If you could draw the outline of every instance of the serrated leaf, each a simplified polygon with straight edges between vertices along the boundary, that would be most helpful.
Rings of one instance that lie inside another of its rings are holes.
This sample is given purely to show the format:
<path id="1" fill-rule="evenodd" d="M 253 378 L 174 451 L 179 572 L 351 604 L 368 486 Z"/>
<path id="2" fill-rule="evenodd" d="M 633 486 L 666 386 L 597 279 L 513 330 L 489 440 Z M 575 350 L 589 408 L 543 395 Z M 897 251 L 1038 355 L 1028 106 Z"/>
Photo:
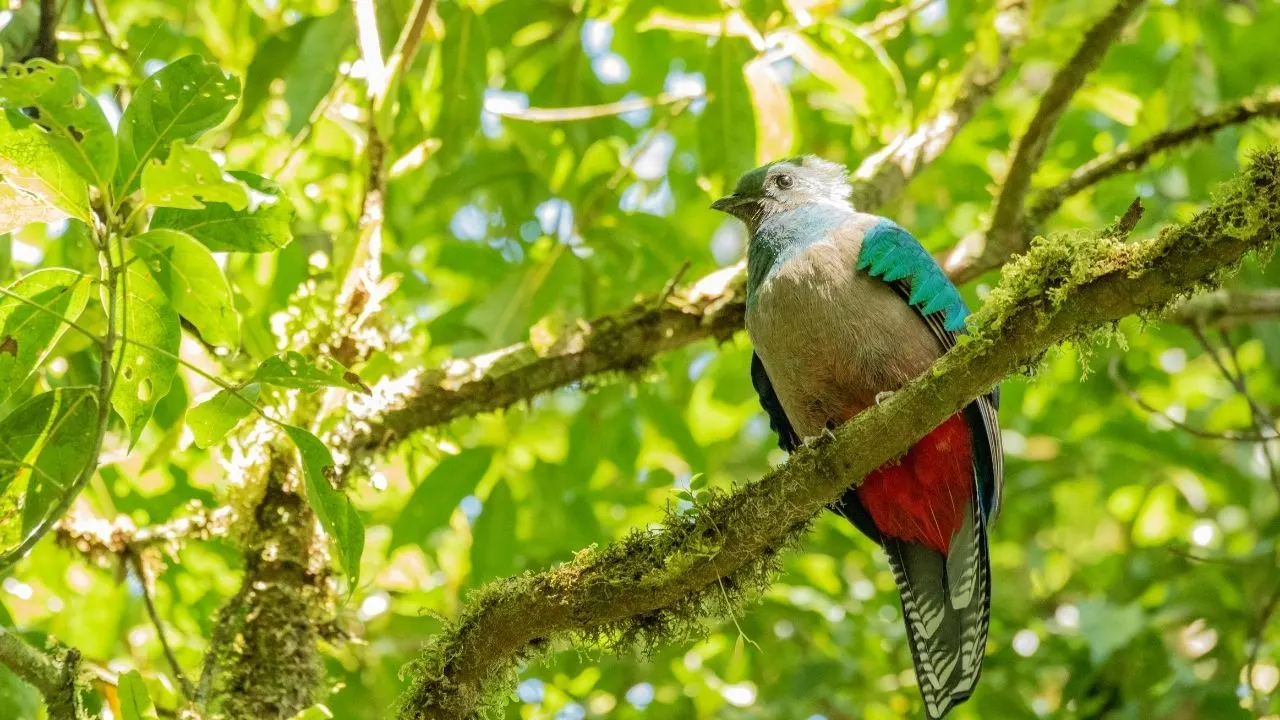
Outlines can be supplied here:
<path id="1" fill-rule="evenodd" d="M 345 493 L 333 487 L 329 475 L 334 465 L 329 449 L 313 434 L 302 428 L 286 425 L 284 429 L 299 451 L 302 463 L 307 500 L 326 531 L 335 541 L 342 567 L 349 579 L 350 586 L 354 588 L 359 582 L 360 562 L 365 539 L 364 528 L 356 510 Z"/>
<path id="2" fill-rule="evenodd" d="M 9 185 L 25 191 L 58 212 L 57 217 L 70 217 L 89 222 L 90 214 L 87 184 L 54 147 L 50 140 L 50 135 L 13 110 L 0 112 L 0 174 Z"/>
<path id="3" fill-rule="evenodd" d="M 208 400 L 197 405 L 187 413 L 187 424 L 192 431 L 195 444 L 202 448 L 209 448 L 217 444 L 228 434 L 246 417 L 254 412 L 255 404 L 260 392 L 260 386 L 255 383 L 251 383 L 237 389 L 236 394 L 222 389 Z"/>
<path id="4" fill-rule="evenodd" d="M 135 669 L 120 675 L 118 683 L 118 698 L 123 720 L 155 720 L 158 715 L 142 677 Z"/>
<path id="5" fill-rule="evenodd" d="M 111 399 L 113 406 L 125 422 L 129 435 L 129 449 L 136 443 L 156 404 L 168 391 L 177 370 L 181 333 L 179 317 L 168 297 L 143 263 L 129 263 L 117 289 L 117 334 L 145 345 L 122 341 L 117 361 L 119 368 Z"/>
<path id="6" fill-rule="evenodd" d="M 198 210 L 206 208 L 205 202 L 221 202 L 240 212 L 248 204 L 248 194 L 244 185 L 224 173 L 207 151 L 187 145 L 180 140 L 173 142 L 167 160 L 154 160 L 146 165 L 142 174 L 142 188 L 144 201 L 154 206 Z"/>
<path id="7" fill-rule="evenodd" d="M 753 107 L 756 126 L 756 148 L 755 163 L 761 164 L 791 155 L 795 144 L 795 115 L 790 91 L 775 74 L 769 62 L 763 58 L 757 58 L 746 64 L 744 74 Z"/>
<path id="8" fill-rule="evenodd" d="M 392 538 L 388 552 L 408 543 L 424 544 L 432 532 L 446 524 L 456 507 L 467 495 L 472 493 L 491 465 L 493 454 L 491 447 L 467 448 L 457 455 L 444 457 L 417 486 L 392 525 Z"/>
<path id="9" fill-rule="evenodd" d="M 239 347 L 239 322 L 230 285 L 209 250 L 189 235 L 173 230 L 161 229 L 148 232 L 130 239 L 130 249 L 146 263 L 151 274 L 169 299 L 174 309 L 198 329 L 202 338 L 213 345 L 229 348 Z"/>
<path id="10" fill-rule="evenodd" d="M 492 578 L 506 575 L 516 570 L 514 561 L 516 538 L 516 506 L 509 485 L 504 481 L 496 484 L 484 502 L 482 510 L 472 529 L 473 541 L 471 552 L 471 571 L 469 582 L 474 585 Z"/>
<path id="11" fill-rule="evenodd" d="M 722 186 L 727 186 L 741 174 L 755 166 L 756 134 L 752 103 L 742 67 L 751 59 L 751 49 L 745 41 L 732 38 L 721 38 L 710 52 L 707 71 L 707 89 L 711 97 L 698 126 L 703 172 L 710 176 L 719 176 Z"/>
<path id="12" fill-rule="evenodd" d="M 59 268 L 50 268 L 31 272 L 7 287 L 6 291 L 43 306 L 49 313 L 7 294 L 0 295 L 0 405 L 13 393 L 44 360 L 69 326 L 58 318 L 76 322 L 87 303 L 91 286 L 91 279 L 73 271 Z"/>
<path id="13" fill-rule="evenodd" d="M 0 546 L 7 550 L 17 545 L 59 505 L 85 467 L 96 460 L 94 456 L 98 415 L 98 407 L 93 388 L 59 388 L 36 396 L 21 405 L 0 421 L 0 516 Z"/>
<path id="14" fill-rule="evenodd" d="M 312 391 L 333 387 L 355 390 L 365 389 L 362 385 L 352 381 L 348 376 L 348 370 L 335 360 L 329 359 L 322 360 L 324 367 L 312 362 L 296 351 L 288 351 L 264 361 L 250 378 L 250 382 L 258 382 L 279 387 L 301 389 L 307 391 Z"/>
<path id="15" fill-rule="evenodd" d="M 236 103 L 240 88 L 238 79 L 223 73 L 216 64 L 206 62 L 197 55 L 188 55 L 169 64 L 144 80 L 124 112 L 118 130 L 119 159 L 114 187 L 120 197 L 138 188 L 144 167 L 153 159 L 165 159 L 168 155 L 170 146 L 176 139 L 191 143 L 224 120 Z"/>
<path id="16" fill-rule="evenodd" d="M 211 202 L 202 210 L 188 210 L 172 208 L 158 208 L 152 218 L 151 227 L 180 230 L 194 237 L 214 252 L 270 252 L 284 247 L 293 239 L 291 228 L 294 212 L 279 186 L 266 178 L 246 172 L 232 171 L 230 175 L 250 187 L 249 205 L 242 210 L 236 210 L 225 203 Z"/>
<path id="17" fill-rule="evenodd" d="M 0 105 L 11 107 L 36 107 L 39 112 L 38 123 L 50 131 L 49 139 L 55 150 L 88 182 L 102 188 L 107 187 L 113 175 L 117 160 L 117 149 L 114 135 L 100 106 L 82 87 L 78 76 L 72 68 L 36 58 L 23 65 L 16 64 L 0 69 Z"/>
<path id="18" fill-rule="evenodd" d="M 475 136 L 479 126 L 484 94 L 488 81 L 487 73 L 488 33 L 482 17 L 463 4 L 443 3 L 437 8 L 447 32 L 441 43 L 441 62 L 442 84 L 440 91 L 444 100 L 432 134 L 441 140 L 441 147 L 437 154 L 438 161 L 445 165 L 460 157 L 469 139 Z"/>

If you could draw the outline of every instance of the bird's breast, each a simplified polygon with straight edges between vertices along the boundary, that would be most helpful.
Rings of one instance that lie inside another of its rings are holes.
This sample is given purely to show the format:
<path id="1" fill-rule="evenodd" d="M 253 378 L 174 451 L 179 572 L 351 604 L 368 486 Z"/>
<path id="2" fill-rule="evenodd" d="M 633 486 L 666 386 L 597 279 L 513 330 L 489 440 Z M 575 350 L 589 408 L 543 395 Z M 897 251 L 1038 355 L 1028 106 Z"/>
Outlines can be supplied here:
<path id="1" fill-rule="evenodd" d="M 836 236 L 813 244 L 775 269 L 758 287 L 745 317 L 748 332 L 789 419 L 802 436 L 817 436 L 827 422 L 838 424 L 871 405 L 878 392 L 897 389 L 907 380 L 923 372 L 943 350 L 919 316 L 886 284 L 855 270 L 859 245 Z"/>

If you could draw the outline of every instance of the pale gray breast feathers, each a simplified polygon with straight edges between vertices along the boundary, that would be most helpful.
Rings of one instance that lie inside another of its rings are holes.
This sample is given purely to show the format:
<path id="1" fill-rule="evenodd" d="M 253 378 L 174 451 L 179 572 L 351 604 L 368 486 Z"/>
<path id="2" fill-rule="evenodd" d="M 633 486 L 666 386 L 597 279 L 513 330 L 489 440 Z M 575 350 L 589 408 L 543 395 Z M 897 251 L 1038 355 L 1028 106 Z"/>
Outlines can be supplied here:
<path id="1" fill-rule="evenodd" d="M 747 310 L 746 323 L 749 335 L 791 423 L 802 437 L 817 436 L 828 421 L 840 423 L 872 404 L 878 391 L 894 390 L 924 371 L 944 350 L 917 313 L 886 284 L 855 269 L 865 217 L 860 215 L 787 262 L 760 286 L 755 303 Z"/>

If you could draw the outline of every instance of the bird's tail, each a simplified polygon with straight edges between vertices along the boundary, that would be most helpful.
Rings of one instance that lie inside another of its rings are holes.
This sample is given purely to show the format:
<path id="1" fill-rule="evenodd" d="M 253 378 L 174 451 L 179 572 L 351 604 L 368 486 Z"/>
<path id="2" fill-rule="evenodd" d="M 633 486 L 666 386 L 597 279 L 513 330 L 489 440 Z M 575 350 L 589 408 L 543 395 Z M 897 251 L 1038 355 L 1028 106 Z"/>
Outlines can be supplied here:
<path id="1" fill-rule="evenodd" d="M 929 720 L 937 720 L 970 697 L 979 680 L 988 630 L 990 599 L 990 574 L 986 528 L 975 497 L 967 504 L 964 522 L 952 538 L 949 553 L 945 555 L 927 546 L 886 536 L 881 538 L 901 596 L 907 634 L 919 686 Z"/>

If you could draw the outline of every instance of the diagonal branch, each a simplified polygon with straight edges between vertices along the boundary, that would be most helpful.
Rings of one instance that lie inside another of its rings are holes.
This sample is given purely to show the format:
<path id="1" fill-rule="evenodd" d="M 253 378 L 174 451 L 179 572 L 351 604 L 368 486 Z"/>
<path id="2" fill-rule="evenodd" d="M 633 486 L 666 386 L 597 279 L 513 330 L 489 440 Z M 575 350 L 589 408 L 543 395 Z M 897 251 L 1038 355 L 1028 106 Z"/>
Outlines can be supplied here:
<path id="1" fill-rule="evenodd" d="M 659 532 L 636 532 L 620 543 L 579 553 L 572 562 L 545 572 L 494 582 L 477 592 L 457 622 L 433 639 L 411 670 L 413 682 L 401 701 L 401 720 L 469 717 L 509 690 L 519 665 L 563 642 L 586 647 L 605 641 L 623 647 L 638 641 L 650 646 L 675 640 L 704 614 L 726 614 L 728 605 L 768 586 L 779 554 L 800 538 L 815 516 L 854 484 L 1005 377 L 1035 363 L 1051 347 L 1066 340 L 1083 340 L 1129 314 L 1159 312 L 1187 293 L 1220 280 L 1249 252 L 1267 252 L 1280 238 L 1280 152 L 1259 153 L 1245 174 L 1223 189 L 1219 201 L 1185 224 L 1168 228 L 1154 238 L 1132 244 L 1111 236 L 1038 243 L 1007 270 L 1002 284 L 974 317 L 975 335 L 943 356 L 930 371 L 837 430 L 833 438 L 801 450 L 761 480 L 711 500 L 694 515 L 671 517 Z"/>
<path id="2" fill-rule="evenodd" d="M 79 651 L 72 649 L 63 650 L 61 659 L 51 657 L 29 644 L 11 629 L 0 627 L 0 664 L 7 668 L 16 676 L 36 688 L 41 694 L 46 704 L 48 717 L 52 720 L 77 720 L 82 717 L 78 679 L 80 659 Z"/>
<path id="3" fill-rule="evenodd" d="M 978 255 L 980 265 L 989 265 L 993 258 L 1008 257 L 1022 235 L 1025 199 L 1030 189 L 1032 175 L 1040 164 L 1056 125 L 1089 74 L 1097 68 L 1135 11 L 1143 4 L 1143 0 L 1118 0 L 1114 7 L 1089 30 L 1074 54 L 1055 74 L 1025 132 L 1019 140 L 995 206 L 990 227 L 984 238 L 978 237 L 975 243 L 961 243 L 947 263 L 948 270 L 962 263 L 967 256 Z"/>
<path id="4" fill-rule="evenodd" d="M 683 293 L 664 292 L 657 298 L 649 298 L 624 311 L 592 320 L 559 340 L 552 349 L 539 352 L 527 342 L 475 358 L 454 360 L 431 372 L 416 372 L 378 384 L 372 401 L 361 402 L 328 444 L 345 451 L 344 472 L 421 430 L 458 418 L 501 409 L 539 394 L 605 372 L 628 372 L 645 366 L 654 355 L 707 339 L 726 340 L 742 328 L 745 309 L 742 291 L 746 266 L 741 263 L 704 276 Z M 914 176 L 935 160 L 988 97 L 1007 68 L 1010 52 L 1021 43 L 1025 29 L 1025 0 L 1006 0 L 996 20 L 1001 33 L 1001 64 L 994 70 L 977 65 L 968 72 L 954 105 L 923 122 L 915 131 L 863 162 L 854 176 L 854 201 L 859 208 L 871 212 L 896 198 Z"/>
<path id="5" fill-rule="evenodd" d="M 1066 199 L 1117 174 L 1133 171 L 1145 165 L 1155 154 L 1208 137 L 1228 127 L 1245 123 L 1260 117 L 1280 118 L 1280 90 L 1272 90 L 1255 98 L 1249 98 L 1198 119 L 1189 124 L 1158 133 L 1134 147 L 1127 147 L 1099 156 L 1076 170 L 1067 180 L 1038 194 L 1027 210 L 1027 222 L 1033 226 L 1038 225 L 1059 209 Z"/>
<path id="6" fill-rule="evenodd" d="M 975 60 L 967 70 L 955 99 L 951 105 L 920 124 L 912 133 L 898 138 L 882 149 L 867 157 L 854 173 L 854 189 L 851 200 L 856 208 L 867 211 L 886 205 L 904 190 L 908 182 L 926 166 L 938 158 L 991 95 L 1011 64 L 1011 54 L 1024 40 L 1027 27 L 1026 0 L 1005 0 L 997 14 L 995 24 L 1000 37 L 998 62 L 995 67 L 989 67 L 980 60 Z"/>

